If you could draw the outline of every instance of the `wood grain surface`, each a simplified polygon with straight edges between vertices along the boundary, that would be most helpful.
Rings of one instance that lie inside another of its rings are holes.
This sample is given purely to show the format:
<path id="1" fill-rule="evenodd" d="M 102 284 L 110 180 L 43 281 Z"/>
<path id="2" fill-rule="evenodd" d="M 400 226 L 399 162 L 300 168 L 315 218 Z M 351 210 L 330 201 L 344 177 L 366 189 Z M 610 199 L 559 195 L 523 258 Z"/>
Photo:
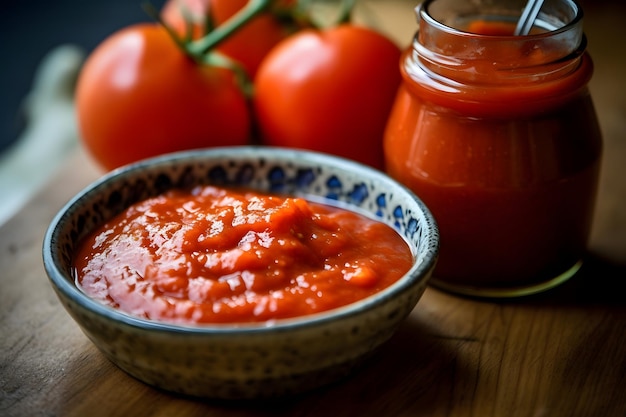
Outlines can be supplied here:
<path id="1" fill-rule="evenodd" d="M 430 288 L 395 336 L 355 374 L 333 385 L 300 396 L 265 402 L 220 402 L 186 398 L 153 389 L 125 374 L 105 359 L 62 308 L 48 282 L 40 259 L 43 233 L 57 210 L 72 196 L 101 174 L 81 149 L 71 156 L 45 189 L 0 229 L 0 416 L 180 416 L 306 416 L 597 417 L 626 417 L 626 305 L 622 288 L 626 277 L 626 52 L 624 33 L 625 4 L 587 1 L 585 26 L 596 71 L 591 87 L 605 138 L 605 152 L 600 190 L 589 255 L 580 273 L 561 287 L 541 295 L 503 302 L 481 301 L 454 296 Z M 412 1 L 369 1 L 365 13 L 398 40 L 407 42 L 413 31 Z"/>

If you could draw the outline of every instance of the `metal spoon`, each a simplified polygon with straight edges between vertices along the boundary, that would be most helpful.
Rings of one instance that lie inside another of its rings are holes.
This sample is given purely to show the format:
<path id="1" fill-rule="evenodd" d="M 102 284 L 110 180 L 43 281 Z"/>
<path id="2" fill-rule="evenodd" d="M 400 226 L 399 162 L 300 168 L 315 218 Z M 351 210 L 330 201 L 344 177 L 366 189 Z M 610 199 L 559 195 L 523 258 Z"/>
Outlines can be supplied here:
<path id="1" fill-rule="evenodd" d="M 528 34 L 533 26 L 534 22 L 537 17 L 540 10 L 543 4 L 544 0 L 528 0 L 528 1 L 517 24 L 514 35 L 519 36 L 524 36 Z"/>

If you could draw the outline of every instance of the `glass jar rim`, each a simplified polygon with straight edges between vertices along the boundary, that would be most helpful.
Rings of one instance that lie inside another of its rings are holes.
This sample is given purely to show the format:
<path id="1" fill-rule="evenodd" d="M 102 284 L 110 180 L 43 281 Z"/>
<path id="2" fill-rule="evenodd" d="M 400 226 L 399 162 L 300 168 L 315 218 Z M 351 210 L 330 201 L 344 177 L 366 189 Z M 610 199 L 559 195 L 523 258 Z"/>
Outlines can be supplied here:
<path id="1" fill-rule="evenodd" d="M 448 25 L 437 19 L 429 11 L 431 5 L 438 0 L 426 0 L 414 8 L 419 21 L 421 19 L 436 30 L 442 31 L 448 34 L 463 37 L 463 36 L 475 38 L 508 39 L 538 39 L 558 35 L 569 30 L 579 24 L 583 19 L 583 10 L 576 0 L 560 0 L 567 5 L 572 12 L 573 17 L 568 21 L 563 23 L 563 25 L 544 32 L 533 33 L 526 35 L 489 35 L 470 32 Z"/>

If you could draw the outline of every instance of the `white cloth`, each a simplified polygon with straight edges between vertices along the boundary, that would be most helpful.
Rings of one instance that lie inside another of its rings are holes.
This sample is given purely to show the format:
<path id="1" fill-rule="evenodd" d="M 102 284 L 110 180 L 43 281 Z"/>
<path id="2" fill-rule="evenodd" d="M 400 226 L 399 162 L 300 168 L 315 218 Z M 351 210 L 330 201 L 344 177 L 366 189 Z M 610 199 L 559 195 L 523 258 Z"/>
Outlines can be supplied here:
<path id="1" fill-rule="evenodd" d="M 26 127 L 20 136 L 10 147 L 0 154 L 0 225 L 11 217 L 43 186 L 46 181 L 62 162 L 69 152 L 78 142 L 77 125 L 75 117 L 74 96 L 74 85 L 85 55 L 81 48 L 71 45 L 61 45 L 48 53 L 36 71 L 32 88 L 24 100 L 22 110 L 26 120 Z"/>

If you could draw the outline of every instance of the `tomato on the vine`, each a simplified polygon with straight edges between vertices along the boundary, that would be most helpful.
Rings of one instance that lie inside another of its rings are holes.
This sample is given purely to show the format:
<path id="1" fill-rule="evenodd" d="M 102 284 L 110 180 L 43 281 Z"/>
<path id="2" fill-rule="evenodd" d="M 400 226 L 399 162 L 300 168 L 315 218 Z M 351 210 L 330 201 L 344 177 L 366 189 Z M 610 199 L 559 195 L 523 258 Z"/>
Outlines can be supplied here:
<path id="1" fill-rule="evenodd" d="M 383 134 L 389 113 L 401 80 L 399 65 L 401 52 L 398 46 L 383 35 L 371 29 L 347 24 L 324 30 L 306 30 L 298 32 L 280 43 L 270 52 L 259 68 L 255 81 L 254 107 L 262 140 L 267 145 L 303 148 L 340 155 L 383 170 Z"/>
<path id="2" fill-rule="evenodd" d="M 250 136 L 251 117 L 247 98 L 239 87 L 232 71 L 223 68 L 200 64 L 185 53 L 162 26 L 155 24 L 137 24 L 123 29 L 110 36 L 91 53 L 80 73 L 76 89 L 76 101 L 79 130 L 84 145 L 99 164 L 106 169 L 112 169 L 133 161 L 173 151 L 214 146 L 247 144 Z"/>
<path id="3" fill-rule="evenodd" d="M 239 62 L 246 70 L 250 77 L 254 77 L 262 60 L 275 45 L 290 34 L 292 25 L 288 24 L 289 19 L 283 21 L 277 16 L 278 12 L 288 17 L 291 9 L 295 6 L 296 0 L 274 0 L 268 10 L 255 16 L 231 36 L 221 42 L 215 49 Z M 192 25 L 192 37 L 196 39 L 206 35 L 207 19 L 211 19 L 210 23 L 214 26 L 222 25 L 248 4 L 249 0 L 168 0 L 161 11 L 161 19 L 182 36 L 186 34 L 187 29 L 186 14 Z"/>

